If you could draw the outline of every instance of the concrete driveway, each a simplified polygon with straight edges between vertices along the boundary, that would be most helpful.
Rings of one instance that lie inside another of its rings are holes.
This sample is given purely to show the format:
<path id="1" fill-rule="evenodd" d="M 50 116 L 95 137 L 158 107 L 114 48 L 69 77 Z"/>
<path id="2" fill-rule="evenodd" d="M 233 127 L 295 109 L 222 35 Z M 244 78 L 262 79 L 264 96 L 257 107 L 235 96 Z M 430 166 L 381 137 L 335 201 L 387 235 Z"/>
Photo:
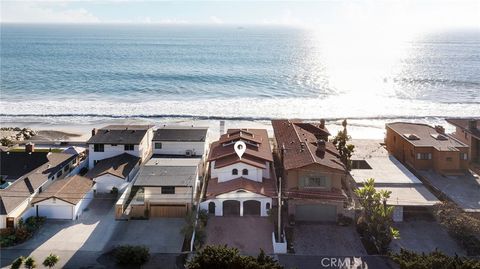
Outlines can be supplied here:
<path id="1" fill-rule="evenodd" d="M 215 217 L 209 217 L 206 229 L 207 236 L 206 245 L 226 245 L 237 248 L 244 254 L 257 255 L 262 248 L 267 254 L 272 254 L 273 250 L 272 241 L 273 225 L 269 218 L 264 217 L 248 216 L 239 217 L 231 216 Z"/>
<path id="2" fill-rule="evenodd" d="M 293 233 L 293 245 L 295 253 L 299 255 L 319 255 L 324 256 L 328 255 L 337 256 L 363 256 L 367 254 L 360 239 L 358 234 L 355 230 L 354 226 L 343 227 L 335 224 L 296 224 Z"/>
<path id="3" fill-rule="evenodd" d="M 154 218 L 147 220 L 139 220 L 119 221 L 109 244 L 109 247 L 114 247 L 118 245 L 123 245 L 127 244 L 134 245 L 144 245 L 148 247 L 151 253 L 181 253 L 184 237 L 181 233 L 181 229 L 185 224 L 185 220 L 181 218 Z"/>
<path id="4" fill-rule="evenodd" d="M 399 229 L 400 233 L 400 239 L 393 240 L 390 246 L 393 252 L 399 252 L 402 247 L 417 252 L 432 252 L 437 248 L 443 252 L 452 255 L 456 253 L 460 255 L 466 255 L 465 251 L 460 247 L 441 225 L 434 221 L 418 220 L 412 220 L 399 223 L 395 223 L 395 227 Z"/>
<path id="5" fill-rule="evenodd" d="M 92 266 L 98 265 L 95 261 L 97 253 L 99 255 L 107 244 L 114 230 L 117 223 L 114 218 L 114 199 L 98 198 L 94 198 L 91 202 L 87 209 L 78 220 L 72 221 L 65 221 L 47 220 L 37 233 L 29 240 L 24 243 L 10 248 L 2 249 L 1 261 L 1 265 L 5 266 L 11 263 L 11 261 L 21 255 L 26 256 L 34 256 L 38 262 L 51 253 L 59 255 L 61 260 L 57 267 L 73 268 L 87 265 Z"/>

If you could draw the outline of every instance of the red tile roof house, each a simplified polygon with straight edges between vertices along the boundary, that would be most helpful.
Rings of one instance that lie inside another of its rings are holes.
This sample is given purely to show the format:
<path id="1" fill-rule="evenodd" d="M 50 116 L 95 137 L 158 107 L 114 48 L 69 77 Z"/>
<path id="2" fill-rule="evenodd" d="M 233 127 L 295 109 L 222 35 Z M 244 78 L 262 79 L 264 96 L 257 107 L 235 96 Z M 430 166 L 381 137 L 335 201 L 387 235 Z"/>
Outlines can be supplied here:
<path id="1" fill-rule="evenodd" d="M 272 205 L 272 197 L 276 197 L 276 180 L 274 174 L 273 163 L 273 159 L 267 131 L 263 129 L 229 129 L 226 134 L 222 135 L 218 141 L 212 143 L 208 161 L 210 165 L 210 179 L 208 183 L 205 200 L 201 203 L 200 207 L 209 211 L 209 213 L 218 216 L 234 215 L 239 216 L 249 215 L 268 216 L 268 211 Z M 238 141 L 244 141 L 247 147 L 245 152 L 240 159 L 234 149 L 234 144 Z"/>
<path id="2" fill-rule="evenodd" d="M 329 133 L 325 126 L 323 121 L 319 124 L 306 123 L 296 120 L 272 120 L 272 125 L 275 133 L 276 145 L 282 167 L 282 195 L 288 206 L 289 220 L 294 221 L 336 221 L 339 214 L 344 214 L 344 207 L 348 198 L 342 188 L 342 183 L 346 178 L 346 168 L 340 160 L 338 152 L 332 143 L 328 141 Z"/>

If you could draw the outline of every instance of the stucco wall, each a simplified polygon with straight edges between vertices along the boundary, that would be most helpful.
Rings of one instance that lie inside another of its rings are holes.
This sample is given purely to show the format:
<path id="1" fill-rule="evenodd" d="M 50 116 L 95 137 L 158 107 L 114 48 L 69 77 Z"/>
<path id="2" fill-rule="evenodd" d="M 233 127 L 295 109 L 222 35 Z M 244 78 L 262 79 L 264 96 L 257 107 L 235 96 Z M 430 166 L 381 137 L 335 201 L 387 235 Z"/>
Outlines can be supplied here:
<path id="1" fill-rule="evenodd" d="M 268 216 L 267 202 L 272 209 L 273 203 L 272 198 L 268 197 L 258 194 L 246 191 L 244 192 L 240 192 L 234 191 L 217 196 L 216 199 L 210 199 L 205 201 L 200 204 L 200 208 L 208 211 L 208 206 L 211 201 L 215 204 L 215 216 L 223 216 L 223 202 L 229 200 L 235 200 L 240 202 L 240 216 L 243 216 L 243 204 L 245 201 L 254 200 L 260 202 L 260 214 L 264 217 Z"/>
<path id="2" fill-rule="evenodd" d="M 345 174 L 341 173 L 336 170 L 323 166 L 317 164 L 313 164 L 302 168 L 289 170 L 285 172 L 287 182 L 286 183 L 286 189 L 295 189 L 299 188 L 299 178 L 306 177 L 325 176 L 330 183 L 328 184 L 328 188 L 304 188 L 307 189 L 314 189 L 331 190 L 332 188 L 341 189 L 342 187 L 342 178 L 345 177 Z"/>
<path id="3" fill-rule="evenodd" d="M 231 165 L 215 169 L 215 163 L 212 161 L 211 178 L 218 178 L 218 182 L 223 182 L 241 177 L 243 177 L 255 181 L 262 182 L 264 171 L 263 173 L 263 169 L 239 162 Z M 238 174 L 233 176 L 232 171 L 233 169 L 238 169 Z M 243 169 L 248 169 L 248 175 L 242 175 Z"/>

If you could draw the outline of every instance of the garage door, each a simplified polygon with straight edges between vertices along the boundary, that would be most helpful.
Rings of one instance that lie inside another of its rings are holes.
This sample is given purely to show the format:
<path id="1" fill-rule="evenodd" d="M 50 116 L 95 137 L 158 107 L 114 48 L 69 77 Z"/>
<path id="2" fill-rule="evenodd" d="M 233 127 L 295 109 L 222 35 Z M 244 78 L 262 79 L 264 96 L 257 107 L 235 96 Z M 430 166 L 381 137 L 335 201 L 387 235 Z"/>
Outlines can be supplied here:
<path id="1" fill-rule="evenodd" d="M 72 215 L 73 213 L 73 206 L 65 205 L 38 205 L 37 204 L 38 216 L 43 216 L 52 219 L 73 219 Z"/>
<path id="2" fill-rule="evenodd" d="M 184 203 L 180 205 L 151 205 L 150 208 L 150 217 L 153 218 L 157 217 L 178 218 L 184 218 L 187 213 L 187 207 Z"/>
<path id="3" fill-rule="evenodd" d="M 235 200 L 227 200 L 223 202 L 223 215 L 226 216 L 239 216 L 240 214 L 240 202 Z"/>
<path id="4" fill-rule="evenodd" d="M 248 200 L 243 203 L 243 214 L 245 215 L 249 215 L 260 216 L 260 211 L 261 203 L 258 201 L 252 200 Z"/>
<path id="5" fill-rule="evenodd" d="M 297 205 L 295 209 L 295 220 L 298 221 L 336 221 L 337 214 L 336 207 L 332 205 L 312 204 L 305 205 Z"/>

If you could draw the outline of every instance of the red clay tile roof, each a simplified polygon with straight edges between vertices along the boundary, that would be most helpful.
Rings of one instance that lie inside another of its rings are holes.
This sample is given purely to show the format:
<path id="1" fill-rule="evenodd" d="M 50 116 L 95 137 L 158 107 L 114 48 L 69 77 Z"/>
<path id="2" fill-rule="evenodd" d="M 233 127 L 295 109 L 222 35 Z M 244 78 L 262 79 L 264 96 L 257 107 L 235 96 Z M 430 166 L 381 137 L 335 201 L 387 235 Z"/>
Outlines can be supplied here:
<path id="1" fill-rule="evenodd" d="M 283 155 L 283 165 L 286 170 L 298 168 L 313 164 L 317 164 L 341 171 L 345 171 L 345 166 L 340 162 L 338 152 L 331 142 L 326 142 L 326 149 L 323 154 L 317 154 L 317 137 L 325 137 L 325 134 L 329 132 L 325 128 L 322 129 L 315 125 L 294 120 L 272 120 L 272 124 L 274 131 L 278 147 L 281 148 L 283 144 L 285 148 Z"/>
<path id="2" fill-rule="evenodd" d="M 453 118 L 449 118 L 451 119 L 446 119 L 447 122 L 457 127 L 459 127 L 467 132 L 480 139 L 480 118 L 465 119 Z M 474 121 L 476 121 L 477 128 L 475 129 L 470 129 L 469 126 L 469 122 L 473 120 Z"/>
<path id="3" fill-rule="evenodd" d="M 222 194 L 238 190 L 244 190 L 259 194 L 266 196 L 271 197 L 276 195 L 276 190 L 275 183 L 273 179 L 268 179 L 264 178 L 262 183 L 241 177 L 239 178 L 219 183 L 217 178 L 213 178 L 208 181 L 208 185 L 206 194 L 206 198 L 210 199 L 214 198 L 219 195 Z"/>
<path id="4" fill-rule="evenodd" d="M 217 168 L 238 162 L 248 163 L 257 167 L 264 168 L 265 166 L 265 161 L 273 162 L 273 158 L 268 138 L 268 134 L 266 130 L 262 129 L 229 129 L 226 134 L 222 135 L 219 140 L 212 143 L 208 161 L 216 161 L 215 167 Z M 241 160 L 235 152 L 233 143 L 239 140 L 245 141 L 247 147 L 245 152 L 243 155 Z"/>
<path id="5" fill-rule="evenodd" d="M 311 190 L 306 190 L 290 189 L 286 191 L 283 192 L 286 197 L 286 198 L 295 199 L 310 200 L 308 199 L 315 200 L 338 201 L 345 201 L 347 198 L 346 194 L 341 190 L 337 189 L 332 189 L 331 191 Z"/>
<path id="6" fill-rule="evenodd" d="M 48 188 L 38 195 L 32 200 L 32 204 L 33 204 L 52 198 L 56 198 L 75 205 L 79 202 L 92 187 L 94 182 L 91 179 L 77 175 L 74 176 L 62 179 L 55 180 Z"/>

